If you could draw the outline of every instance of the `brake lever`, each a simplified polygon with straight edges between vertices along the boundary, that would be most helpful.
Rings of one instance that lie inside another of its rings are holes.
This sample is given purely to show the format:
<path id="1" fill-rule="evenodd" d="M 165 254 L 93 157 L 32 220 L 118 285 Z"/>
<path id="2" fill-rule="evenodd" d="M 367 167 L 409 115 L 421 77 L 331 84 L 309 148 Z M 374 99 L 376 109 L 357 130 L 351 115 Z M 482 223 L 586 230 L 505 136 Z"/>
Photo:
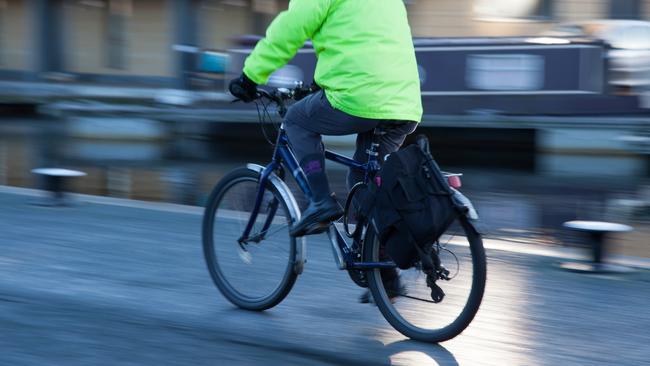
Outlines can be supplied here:
<path id="1" fill-rule="evenodd" d="M 268 92 L 262 89 L 258 89 L 256 93 L 256 99 L 267 98 L 273 100 L 273 96 Z"/>

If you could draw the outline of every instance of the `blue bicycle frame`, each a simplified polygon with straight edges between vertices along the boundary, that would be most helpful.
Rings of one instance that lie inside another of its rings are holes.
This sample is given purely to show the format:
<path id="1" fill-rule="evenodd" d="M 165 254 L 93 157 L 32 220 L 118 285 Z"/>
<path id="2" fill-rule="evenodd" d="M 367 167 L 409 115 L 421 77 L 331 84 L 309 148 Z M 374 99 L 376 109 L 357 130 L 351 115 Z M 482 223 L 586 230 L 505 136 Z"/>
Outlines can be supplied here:
<path id="1" fill-rule="evenodd" d="M 269 228 L 277 210 L 279 203 L 276 198 L 271 204 L 270 210 L 262 229 L 257 235 L 249 236 L 258 216 L 264 193 L 264 189 L 271 174 L 277 171 L 282 179 L 285 168 L 292 174 L 300 189 L 307 198 L 312 199 L 312 194 L 305 175 L 292 151 L 284 128 L 281 125 L 277 138 L 272 161 L 262 170 L 255 202 L 251 216 L 239 241 L 241 245 L 250 242 L 260 242 Z M 359 247 L 356 239 L 351 247 L 336 226 L 332 223 L 328 232 L 334 253 L 335 260 L 339 269 L 358 270 L 381 268 L 393 268 L 397 266 L 391 261 L 381 262 L 358 262 Z M 375 131 L 372 143 L 367 152 L 369 158 L 365 164 L 328 150 L 325 151 L 325 158 L 353 169 L 364 171 L 364 183 L 368 183 L 374 176 L 380 167 L 377 159 L 378 155 L 378 137 L 384 132 L 379 126 Z"/>

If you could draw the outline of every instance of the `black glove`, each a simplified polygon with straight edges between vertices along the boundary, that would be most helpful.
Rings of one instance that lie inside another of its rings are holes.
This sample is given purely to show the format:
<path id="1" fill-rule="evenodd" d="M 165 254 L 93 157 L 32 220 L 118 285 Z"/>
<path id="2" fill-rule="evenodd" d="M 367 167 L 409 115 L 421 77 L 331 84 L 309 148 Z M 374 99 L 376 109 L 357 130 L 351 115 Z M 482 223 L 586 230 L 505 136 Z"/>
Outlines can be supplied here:
<path id="1" fill-rule="evenodd" d="M 310 94 L 315 93 L 321 90 L 321 87 L 314 82 L 313 82 L 310 87 L 304 87 L 295 89 L 294 99 L 297 101 L 302 99 Z"/>
<path id="2" fill-rule="evenodd" d="M 230 81 L 229 88 L 230 93 L 237 98 L 238 98 L 245 102 L 250 102 L 256 99 L 257 93 L 257 84 L 251 80 L 243 73 L 239 77 L 234 79 Z"/>

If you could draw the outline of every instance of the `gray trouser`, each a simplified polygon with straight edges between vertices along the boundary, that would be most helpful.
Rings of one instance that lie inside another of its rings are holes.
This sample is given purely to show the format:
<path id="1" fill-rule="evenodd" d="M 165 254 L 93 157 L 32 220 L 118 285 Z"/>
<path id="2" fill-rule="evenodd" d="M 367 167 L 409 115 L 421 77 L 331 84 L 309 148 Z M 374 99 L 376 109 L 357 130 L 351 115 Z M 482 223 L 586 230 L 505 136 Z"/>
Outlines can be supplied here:
<path id="1" fill-rule="evenodd" d="M 285 117 L 284 126 L 290 142 L 298 161 L 302 163 L 306 157 L 319 156 L 323 159 L 324 153 L 321 135 L 342 135 L 357 134 L 356 149 L 353 159 L 365 162 L 367 158 L 366 150 L 370 147 L 374 128 L 387 120 L 369 119 L 352 116 L 332 107 L 322 90 L 304 98 L 290 107 Z M 389 129 L 386 134 L 381 136 L 379 151 L 381 162 L 386 154 L 396 151 L 403 143 L 407 135 L 415 130 L 417 122 L 405 122 Z M 349 189 L 354 183 L 363 180 L 363 172 L 351 170 L 348 176 L 347 184 Z"/>

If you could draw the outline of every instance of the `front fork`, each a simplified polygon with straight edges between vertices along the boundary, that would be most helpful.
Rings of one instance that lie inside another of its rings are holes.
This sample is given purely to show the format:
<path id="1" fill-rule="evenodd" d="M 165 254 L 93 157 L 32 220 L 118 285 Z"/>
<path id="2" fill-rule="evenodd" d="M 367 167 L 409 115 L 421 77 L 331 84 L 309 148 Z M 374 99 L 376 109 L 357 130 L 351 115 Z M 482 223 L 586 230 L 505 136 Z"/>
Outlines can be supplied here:
<path id="1" fill-rule="evenodd" d="M 259 213 L 264 196 L 265 190 L 269 177 L 278 167 L 276 163 L 271 163 L 261 171 L 255 202 L 252 212 L 245 229 L 238 241 L 240 245 L 245 251 L 244 244 L 251 242 L 258 243 L 264 239 L 267 232 L 271 225 L 280 202 L 278 200 L 275 196 L 269 205 L 269 211 L 262 230 L 250 238 L 249 236 Z M 284 175 L 282 169 L 280 175 Z"/>
<path id="2" fill-rule="evenodd" d="M 255 240 L 250 240 L 258 243 L 264 239 L 267 232 L 271 225 L 278 208 L 280 201 L 275 197 L 273 197 L 272 201 L 269 206 L 270 207 L 268 215 L 263 227 L 259 236 L 259 240 L 256 236 Z M 284 181 L 284 170 L 280 167 L 276 168 L 277 174 L 280 179 Z M 263 190 L 262 182 L 260 182 L 260 190 L 264 191 Z"/>

